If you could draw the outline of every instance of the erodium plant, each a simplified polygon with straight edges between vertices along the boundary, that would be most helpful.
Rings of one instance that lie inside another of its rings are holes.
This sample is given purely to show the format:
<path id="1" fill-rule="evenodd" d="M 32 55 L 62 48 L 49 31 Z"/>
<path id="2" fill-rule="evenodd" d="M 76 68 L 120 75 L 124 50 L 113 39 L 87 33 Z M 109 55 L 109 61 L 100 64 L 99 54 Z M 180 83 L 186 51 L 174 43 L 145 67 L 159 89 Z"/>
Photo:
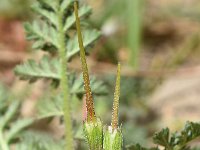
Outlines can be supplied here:
<path id="1" fill-rule="evenodd" d="M 62 101 L 59 106 L 59 109 L 62 105 L 64 107 L 58 113 L 54 111 L 54 112 L 48 109 L 44 114 L 45 106 L 41 109 L 43 111 L 42 116 L 40 113 L 37 119 L 41 119 L 60 115 L 64 115 L 66 150 L 73 150 L 74 146 L 73 133 L 70 102 L 73 93 L 77 90 L 71 91 L 74 84 L 78 84 L 76 82 L 72 82 L 69 80 L 73 78 L 74 74 L 70 74 L 68 66 L 68 62 L 72 59 L 73 56 L 79 52 L 78 41 L 77 43 L 76 36 L 73 31 L 73 27 L 75 23 L 75 17 L 73 13 L 73 0 L 37 0 L 32 7 L 34 11 L 39 15 L 39 19 L 35 21 L 31 24 L 26 22 L 24 26 L 27 34 L 27 39 L 33 41 L 33 48 L 49 52 L 49 55 L 45 55 L 38 64 L 35 60 L 29 60 L 23 64 L 16 67 L 15 72 L 21 79 L 25 79 L 31 82 L 35 81 L 42 78 L 51 79 L 55 85 L 60 85 L 55 87 L 55 88 L 59 87 L 60 89 L 59 97 L 61 97 Z M 82 41 L 84 47 L 91 45 L 99 36 L 99 32 L 90 28 L 84 32 L 84 41 Z M 85 18 L 92 12 L 89 6 L 84 6 L 79 9 L 79 17 Z M 81 81 L 77 79 L 79 83 Z M 50 104 L 46 103 L 48 106 Z M 54 106 L 57 108 L 57 105 Z M 72 83 L 72 85 L 68 84 Z"/>
<path id="2" fill-rule="evenodd" d="M 105 128 L 104 132 L 103 130 L 103 126 L 102 122 L 100 118 L 96 117 L 91 89 L 90 86 L 90 82 L 87 65 L 86 61 L 85 50 L 83 44 L 82 36 L 80 26 L 80 21 L 78 15 L 78 1 L 74 2 L 74 7 L 76 18 L 76 26 L 78 34 L 78 39 L 80 50 L 80 57 L 82 65 L 83 76 L 84 82 L 84 87 L 86 94 L 86 106 L 87 116 L 85 121 L 84 119 L 83 126 L 84 134 L 90 150 L 103 150 L 101 149 L 108 150 L 121 150 L 122 146 L 122 135 L 121 128 L 118 127 L 118 111 L 119 105 L 120 85 L 120 63 L 118 66 L 117 76 L 116 83 L 113 106 L 112 121 L 111 126 Z"/>
<path id="3" fill-rule="evenodd" d="M 27 39 L 33 41 L 32 45 L 33 49 L 42 50 L 48 52 L 37 62 L 34 60 L 29 60 L 15 68 L 15 73 L 22 79 L 33 82 L 39 79 L 47 79 L 51 81 L 52 85 L 50 92 L 44 91 L 44 95 L 43 100 L 38 102 L 37 109 L 37 113 L 35 118 L 27 119 L 23 119 L 19 117 L 18 111 L 20 107 L 21 101 L 8 101 L 8 99 L 13 99 L 14 96 L 9 97 L 7 91 L 0 87 L 0 150 L 9 150 L 11 145 L 15 145 L 17 150 L 75 150 L 73 132 L 76 132 L 72 126 L 71 105 L 73 96 L 86 95 L 86 109 L 87 113 L 86 118 L 83 122 L 84 133 L 88 146 L 90 150 L 121 150 L 122 147 L 128 150 L 160 150 L 159 145 L 162 149 L 169 150 L 196 150 L 188 146 L 189 143 L 200 136 L 200 123 L 187 122 L 184 129 L 180 132 L 170 134 L 170 130 L 166 128 L 155 134 L 153 138 L 154 143 L 158 146 L 154 148 L 144 148 L 138 144 L 134 145 L 124 146 L 121 126 L 119 126 L 118 119 L 120 88 L 120 64 L 118 64 L 113 106 L 111 126 L 104 126 L 100 118 L 95 113 L 92 93 L 91 89 L 93 89 L 93 94 L 102 94 L 102 92 L 107 90 L 102 90 L 103 85 L 101 81 L 89 77 L 85 53 L 86 48 L 92 44 L 100 36 L 99 32 L 89 27 L 84 26 L 84 30 L 81 34 L 80 17 L 84 23 L 87 17 L 91 13 L 91 9 L 87 6 L 83 6 L 78 9 L 78 2 L 73 0 L 35 0 L 32 9 L 38 14 L 38 18 L 32 23 L 25 23 L 24 27 L 27 35 Z M 49 120 L 55 117 L 59 118 L 61 122 L 64 118 L 65 132 L 65 136 L 64 143 L 62 138 L 56 141 L 49 136 L 26 130 L 25 134 L 19 135 L 23 130 L 34 122 L 41 119 L 50 118 Z M 68 64 L 79 51 L 82 65 L 83 79 L 75 74 L 70 72 Z M 46 82 L 43 84 L 51 85 Z M 74 29 L 76 23 L 76 32 Z M 92 84 L 90 86 L 90 80 Z"/>

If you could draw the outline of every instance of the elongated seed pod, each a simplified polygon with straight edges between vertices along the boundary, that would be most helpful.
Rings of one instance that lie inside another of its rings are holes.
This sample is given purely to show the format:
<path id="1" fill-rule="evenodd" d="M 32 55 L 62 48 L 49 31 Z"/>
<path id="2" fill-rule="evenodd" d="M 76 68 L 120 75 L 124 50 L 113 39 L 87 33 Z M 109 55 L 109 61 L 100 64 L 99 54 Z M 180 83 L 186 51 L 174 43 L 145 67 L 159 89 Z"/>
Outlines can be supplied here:
<path id="1" fill-rule="evenodd" d="M 104 134 L 103 145 L 103 149 L 106 150 L 122 150 L 123 140 L 122 132 L 121 127 L 118 126 L 118 120 L 119 106 L 120 88 L 120 64 L 118 64 L 117 75 L 116 79 L 116 83 L 114 95 L 113 107 L 112 116 L 111 126 L 105 127 Z"/>
<path id="2" fill-rule="evenodd" d="M 90 86 L 90 82 L 89 78 L 87 65 L 86 61 L 85 52 L 83 44 L 82 36 L 80 26 L 80 21 L 78 15 L 78 3 L 76 2 L 74 2 L 74 7 L 76 19 L 76 24 L 78 35 L 78 39 L 80 50 L 80 55 L 82 66 L 83 75 L 84 83 L 84 87 L 86 94 L 86 105 L 87 115 L 86 119 L 83 123 L 83 132 L 84 134 L 90 150 L 102 150 L 103 146 L 103 125 L 100 119 L 95 116 L 94 106 L 93 101 L 93 99 Z"/>
<path id="3" fill-rule="evenodd" d="M 96 117 L 95 115 L 93 99 L 90 86 L 90 81 L 88 73 L 88 69 L 86 61 L 85 50 L 84 48 L 82 36 L 80 26 L 80 20 L 78 14 L 78 3 L 76 0 L 74 3 L 74 8 L 76 20 L 76 25 L 78 36 L 78 41 L 80 49 L 80 57 L 82 65 L 83 76 L 84 82 L 84 87 L 86 94 L 86 101 L 87 117 L 87 121 L 96 121 Z"/>
<path id="4" fill-rule="evenodd" d="M 119 108 L 119 104 L 120 90 L 120 63 L 118 63 L 117 75 L 116 79 L 116 83 L 114 95 L 113 107 L 112 116 L 112 121 L 111 123 L 112 129 L 117 129 L 118 127 L 118 115 L 119 111 L 118 113 Z"/>

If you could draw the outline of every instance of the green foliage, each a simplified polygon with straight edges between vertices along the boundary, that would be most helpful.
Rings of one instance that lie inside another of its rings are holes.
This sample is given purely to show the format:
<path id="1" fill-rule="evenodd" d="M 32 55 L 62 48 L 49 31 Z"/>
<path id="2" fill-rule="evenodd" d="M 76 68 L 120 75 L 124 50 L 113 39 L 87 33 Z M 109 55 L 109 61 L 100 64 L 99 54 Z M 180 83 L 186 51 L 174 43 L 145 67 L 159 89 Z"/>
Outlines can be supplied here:
<path id="1" fill-rule="evenodd" d="M 29 126 L 34 121 L 31 119 L 16 118 L 18 117 L 18 111 L 20 107 L 20 102 L 16 100 L 12 101 L 10 101 L 7 90 L 2 86 L 4 85 L 0 85 L 0 93 L 1 95 L 0 100 L 0 104 L 4 104 L 0 106 L 0 149 L 5 150 L 9 150 L 9 146 L 12 142 L 18 138 L 19 138 L 19 133 L 21 133 L 23 129 Z"/>
<path id="2" fill-rule="evenodd" d="M 169 149 L 171 149 L 171 145 L 169 140 L 170 136 L 169 138 L 170 135 L 169 130 L 170 129 L 166 128 L 164 129 L 163 129 L 159 132 L 154 135 L 154 139 L 153 137 L 155 143 L 165 147 Z"/>
<path id="3" fill-rule="evenodd" d="M 62 141 L 56 140 L 51 137 L 52 136 L 46 133 L 41 133 L 34 131 L 29 131 L 24 133 L 23 133 L 20 139 L 21 142 L 20 143 L 16 145 L 16 150 L 64 150 L 64 145 Z"/>
<path id="4" fill-rule="evenodd" d="M 54 52 L 58 50 L 60 46 L 58 42 L 59 36 L 58 28 L 59 30 L 58 19 L 59 19 L 57 14 L 58 8 L 56 2 L 51 2 L 47 0 L 38 0 L 33 6 L 33 8 L 40 16 L 42 18 L 32 23 L 25 23 L 24 27 L 27 35 L 27 39 L 35 42 L 33 43 L 32 47 L 35 49 L 41 49 L 45 51 L 52 52 Z M 67 53 L 67 58 L 69 59 L 73 56 L 79 52 L 78 41 L 72 38 L 76 38 L 76 35 L 71 36 L 71 31 L 73 30 L 73 26 L 75 22 L 75 17 L 73 12 L 71 8 L 70 10 L 70 5 L 73 1 L 72 0 L 68 1 L 64 0 L 60 5 L 61 12 L 62 11 L 66 14 L 64 19 L 63 17 L 64 26 L 63 29 L 66 35 L 65 40 L 67 46 L 66 49 Z M 84 33 L 84 47 L 88 46 L 94 42 L 100 35 L 98 31 L 97 31 L 93 29 L 91 30 L 86 30 Z M 87 6 L 82 6 L 79 11 L 80 11 L 80 17 L 87 17 L 91 12 L 91 8 Z M 68 53 L 69 50 L 69 55 Z"/>
<path id="5" fill-rule="evenodd" d="M 63 97 L 59 96 L 54 97 L 56 96 L 51 97 L 53 96 L 45 98 L 44 98 L 38 102 L 37 107 L 37 118 L 40 119 L 51 117 L 58 116 L 62 116 L 63 114 L 63 107 L 62 109 L 63 103 L 62 98 Z"/>
<path id="6" fill-rule="evenodd" d="M 75 18 L 72 7 L 73 0 L 57 0 L 53 1 L 49 0 L 37 0 L 32 7 L 33 11 L 37 13 L 39 17 L 32 23 L 25 23 L 24 26 L 27 35 L 27 39 L 33 42 L 32 48 L 45 51 L 51 56 L 44 56 L 38 63 L 33 60 L 29 60 L 23 64 L 16 66 L 15 72 L 21 79 L 26 80 L 33 82 L 39 79 L 51 79 L 57 86 L 53 87 L 61 89 L 57 91 L 56 95 L 62 95 L 58 98 L 54 95 L 49 97 L 47 104 L 47 100 L 42 101 L 45 104 L 40 104 L 39 111 L 39 118 L 43 118 L 55 116 L 59 116 L 64 114 L 65 131 L 66 141 L 66 149 L 73 149 L 72 125 L 71 120 L 70 101 L 71 97 L 70 93 L 73 93 L 82 92 L 77 84 L 81 85 L 78 80 L 69 81 L 69 79 L 72 75 L 68 70 L 68 63 L 74 55 L 76 55 L 79 51 L 78 42 L 74 30 Z M 99 32 L 93 29 L 87 28 L 84 32 L 84 46 L 87 47 L 93 44 L 96 39 L 100 36 Z M 80 9 L 80 17 L 86 19 L 91 12 L 91 8 L 87 6 L 81 6 Z M 101 85 L 98 82 L 95 86 Z M 71 86 L 70 83 L 74 83 Z M 72 87 L 72 90 L 68 87 Z"/>
<path id="7" fill-rule="evenodd" d="M 25 23 L 24 26 L 27 35 L 27 39 L 33 41 L 32 47 L 35 49 L 39 49 L 50 52 L 50 54 L 54 54 L 51 56 L 44 56 L 38 63 L 32 59 L 27 61 L 20 65 L 15 68 L 15 74 L 19 76 L 23 80 L 27 80 L 33 82 L 39 79 L 50 79 L 54 81 L 61 81 L 61 71 L 62 65 L 58 57 L 58 49 L 60 48 L 59 41 L 59 29 L 58 20 L 59 20 L 57 12 L 58 12 L 58 7 L 65 15 L 63 20 L 65 35 L 64 40 L 66 43 L 66 58 L 69 62 L 73 56 L 79 52 L 79 48 L 78 44 L 77 37 L 73 30 L 73 26 L 75 23 L 75 17 L 73 11 L 71 8 L 73 0 L 57 0 L 61 2 L 59 7 L 56 1 L 41 0 L 37 0 L 32 7 L 33 10 L 39 14 L 40 18 L 32 23 Z M 70 89 L 70 93 L 74 94 L 79 95 L 84 93 L 83 87 L 83 81 L 81 77 L 75 78 L 77 77 L 73 75 L 68 72 Z M 84 46 L 87 47 L 92 45 L 96 39 L 100 36 L 100 32 L 94 29 L 88 29 L 83 31 L 83 38 Z M 97 80 L 93 78 L 91 81 L 93 89 L 95 94 L 106 94 L 106 89 L 102 82 Z M 41 105 L 41 107 L 44 106 L 44 110 L 49 111 L 51 117 L 54 112 L 56 116 L 58 111 L 53 111 L 57 106 L 54 102 L 57 100 L 49 102 L 49 105 Z M 87 6 L 82 6 L 79 11 L 80 11 L 79 17 L 86 18 L 91 12 L 91 8 Z M 47 112 L 44 114 L 48 114 Z"/>
<path id="8" fill-rule="evenodd" d="M 32 46 L 35 49 L 40 49 L 48 51 L 55 51 L 59 47 L 58 42 L 58 37 L 56 29 L 52 26 L 46 23 L 46 22 L 39 21 L 35 21 L 31 24 L 30 23 L 26 23 L 24 24 L 24 28 L 26 32 L 27 38 L 27 40 L 34 40 L 34 42 Z"/>
<path id="9" fill-rule="evenodd" d="M 38 102 L 37 107 L 37 118 L 39 119 L 51 117 L 58 116 L 62 116 L 63 114 L 63 110 L 62 108 L 63 104 L 63 100 L 62 102 L 63 97 L 60 95 L 54 96 L 50 95 L 51 96 L 45 96 Z M 76 77 L 75 75 L 71 75 L 70 77 L 69 86 L 71 87 L 70 89 L 70 93 L 72 96 L 76 96 L 82 98 L 84 94 L 83 81 L 82 76 Z M 103 82 L 99 80 L 98 80 L 94 77 L 91 78 L 92 87 L 91 87 L 94 92 L 94 93 L 92 94 L 97 95 L 107 94 L 107 88 Z M 44 95 L 48 95 L 50 94 L 48 93 Z"/>
<path id="10" fill-rule="evenodd" d="M 41 0 L 34 5 L 33 8 L 38 13 L 47 20 L 45 21 L 41 19 L 33 22 L 34 23 L 25 23 L 24 26 L 28 40 L 34 41 L 32 47 L 35 49 L 41 49 L 46 51 L 51 52 L 57 53 L 59 46 L 58 41 L 59 37 L 58 33 L 58 25 L 57 23 L 58 17 L 56 13 L 56 9 L 54 2 L 48 2 L 48 0 Z M 59 70 L 61 66 L 58 60 L 54 59 L 52 60 L 46 56 L 42 58 L 39 64 L 33 60 L 29 60 L 23 64 L 16 67 L 15 72 L 22 79 L 34 81 L 40 78 L 56 79 L 60 79 Z M 66 56 L 67 60 L 71 60 L 71 58 L 79 52 L 79 48 L 76 34 L 71 34 L 72 27 L 75 23 L 75 19 L 74 15 L 71 10 L 72 9 L 67 9 L 70 5 L 71 1 L 63 1 L 62 6 L 61 5 L 63 11 L 66 10 L 66 14 L 71 14 L 65 17 L 67 18 L 62 20 L 66 21 L 65 26 L 66 36 L 64 41 L 66 42 Z M 90 46 L 100 35 L 99 31 L 92 29 L 88 29 L 83 32 L 83 39 L 84 47 Z M 85 17 L 91 13 L 91 9 L 87 6 L 80 7 L 80 17 Z"/>
<path id="11" fill-rule="evenodd" d="M 164 129 L 160 132 L 156 133 L 153 138 L 154 139 L 154 143 L 164 146 L 165 148 L 170 150 L 171 149 L 181 150 L 186 148 L 188 143 L 197 138 L 200 137 L 200 125 L 199 123 L 187 122 L 183 130 L 179 133 L 175 133 L 171 135 L 171 138 L 169 133 L 170 133 L 168 128 Z"/>
<path id="12" fill-rule="evenodd" d="M 9 95 L 6 88 L 3 86 L 4 85 L 0 83 L 0 96 L 1 94 L 0 99 L 1 104 L 0 107 L 0 113 L 6 109 L 6 107 L 8 104 Z"/>
<path id="13" fill-rule="evenodd" d="M 161 130 L 161 131 L 154 134 L 153 139 L 154 143 L 162 147 L 164 147 L 165 150 L 191 150 L 200 149 L 198 148 L 190 148 L 190 146 L 188 144 L 194 140 L 200 137 L 200 123 L 187 122 L 184 128 L 181 132 L 177 132 L 173 133 L 170 134 L 170 130 L 167 128 Z M 148 149 L 141 147 L 138 143 L 137 145 L 127 146 L 127 149 L 130 150 L 150 150 L 152 149 Z M 157 149 L 158 150 L 160 149 L 156 148 L 153 148 L 152 150 Z"/>
<path id="14" fill-rule="evenodd" d="M 36 81 L 36 80 L 41 78 L 54 79 L 59 80 L 60 78 L 60 63 L 57 58 L 51 59 L 47 56 L 45 56 L 39 61 L 41 62 L 37 63 L 33 60 L 31 59 L 24 63 L 25 64 L 19 65 L 15 68 L 15 73 L 21 78 L 19 79 L 28 80 L 31 82 Z"/>

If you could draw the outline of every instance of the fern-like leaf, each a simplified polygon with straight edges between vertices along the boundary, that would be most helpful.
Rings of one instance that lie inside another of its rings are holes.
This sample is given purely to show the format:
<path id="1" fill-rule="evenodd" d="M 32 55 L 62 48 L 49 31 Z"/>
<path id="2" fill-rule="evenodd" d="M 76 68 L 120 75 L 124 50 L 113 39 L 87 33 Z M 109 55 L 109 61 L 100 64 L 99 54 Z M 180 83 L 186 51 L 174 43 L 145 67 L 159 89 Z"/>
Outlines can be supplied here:
<path id="1" fill-rule="evenodd" d="M 20 143 L 16 145 L 16 150 L 64 150 L 64 145 L 62 141 L 56 140 L 50 135 L 46 133 L 40 133 L 36 131 L 28 131 L 30 132 L 25 132 L 25 133 L 21 135 L 20 141 L 21 141 Z"/>
<path id="2" fill-rule="evenodd" d="M 28 23 L 26 23 L 24 24 L 24 28 L 26 32 L 27 38 L 28 40 L 32 40 L 36 41 L 34 42 L 32 47 L 35 49 L 39 49 L 53 51 L 57 50 L 58 46 L 58 40 L 57 42 L 58 37 L 57 32 L 53 27 L 44 22 L 39 22 L 34 21 L 32 24 Z"/>
<path id="3" fill-rule="evenodd" d="M 31 82 L 37 81 L 36 80 L 41 78 L 54 79 L 59 80 L 60 78 L 60 64 L 59 60 L 55 59 L 50 60 L 47 56 L 44 56 L 40 61 L 38 65 L 34 60 L 29 60 L 23 64 L 16 67 L 14 71 L 15 71 L 16 75 L 18 75 L 21 79 L 25 80 L 29 80 Z"/>
<path id="4" fill-rule="evenodd" d="M 175 147 L 179 147 L 177 148 L 182 149 L 186 147 L 188 143 L 197 138 L 200 137 L 200 123 L 187 122 L 183 130 L 179 133 L 177 133 L 173 134 L 172 139 L 171 137 L 171 142 L 174 146 Z"/>
<path id="5" fill-rule="evenodd" d="M 43 99 L 38 102 L 37 107 L 37 118 L 40 119 L 56 116 L 62 116 L 63 114 L 63 107 L 62 109 L 63 103 L 62 98 L 59 94 L 59 96 L 56 96 L 48 98 Z"/>
<path id="6" fill-rule="evenodd" d="M 58 20 L 57 16 L 54 11 L 50 11 L 46 9 L 43 9 L 43 7 L 45 6 L 41 5 L 41 3 L 35 3 L 32 7 L 34 11 L 38 13 L 40 15 L 45 18 L 49 21 L 49 23 L 53 24 L 54 26 L 58 26 Z"/>
<path id="7" fill-rule="evenodd" d="M 71 3 L 72 5 L 73 0 L 63 0 L 61 4 L 61 11 L 63 12 L 66 11 L 69 7 Z"/>
<path id="8" fill-rule="evenodd" d="M 38 102 L 37 107 L 37 118 L 39 119 L 51 117 L 58 116 L 62 116 L 63 114 L 63 107 L 62 109 L 63 103 L 62 96 L 58 94 L 57 96 L 48 96 L 43 98 Z M 76 76 L 72 76 L 71 74 L 69 84 L 70 89 L 70 93 L 79 97 L 81 97 L 83 96 L 85 92 L 83 88 L 83 80 L 81 75 L 77 78 Z M 98 80 L 94 77 L 92 77 L 91 80 L 91 86 L 94 95 L 98 95 L 107 94 L 107 88 L 103 83 L 103 82 Z M 48 95 L 47 93 L 46 95 Z"/>
<path id="9" fill-rule="evenodd" d="M 153 139 L 155 144 L 158 144 L 165 147 L 170 150 L 172 149 L 172 145 L 170 143 L 170 132 L 168 128 L 164 128 L 166 129 L 163 129 L 159 132 L 155 133 Z"/>
<path id="10" fill-rule="evenodd" d="M 20 119 L 10 125 L 10 129 L 6 134 L 6 140 L 10 143 L 13 138 L 17 138 L 23 129 L 32 124 L 33 123 L 33 119 L 29 118 L 31 119 Z"/>
<path id="11" fill-rule="evenodd" d="M 56 0 L 55 1 L 49 0 L 37 0 L 43 7 L 44 8 L 50 10 L 57 11 L 57 6 L 56 8 L 57 4 Z"/>
<path id="12" fill-rule="evenodd" d="M 170 136 L 170 132 L 168 128 L 164 129 L 161 131 L 155 134 L 153 138 L 155 144 L 161 145 L 162 146 L 167 150 L 185 150 L 190 149 L 187 144 L 193 140 L 199 137 L 200 137 L 200 123 L 187 122 L 184 129 L 180 132 L 176 132 L 171 134 L 171 138 Z"/>
<path id="13" fill-rule="evenodd" d="M 9 89 L 7 89 L 3 86 L 4 85 L 0 83 L 0 105 L 1 103 L 0 108 L 0 114 L 4 111 L 6 107 L 9 103 L 8 101 L 9 97 L 9 95 L 7 91 Z"/>
<path id="14" fill-rule="evenodd" d="M 8 92 L 4 90 L 3 86 L 1 84 L 0 92 L 2 95 L 0 97 L 0 103 L 5 101 L 5 100 L 10 103 L 2 103 L 5 104 L 4 107 L 0 107 L 0 149 L 9 149 L 9 147 L 11 143 L 11 141 L 16 139 L 17 138 L 19 133 L 23 131 L 22 130 L 31 124 L 32 124 L 33 120 L 31 119 L 17 119 L 18 109 L 19 111 L 20 106 L 20 102 L 16 100 L 14 101 L 9 101 L 9 99 L 6 99 L 2 98 L 5 93 L 6 96 Z M 4 93 L 2 94 L 2 92 L 6 92 Z"/>

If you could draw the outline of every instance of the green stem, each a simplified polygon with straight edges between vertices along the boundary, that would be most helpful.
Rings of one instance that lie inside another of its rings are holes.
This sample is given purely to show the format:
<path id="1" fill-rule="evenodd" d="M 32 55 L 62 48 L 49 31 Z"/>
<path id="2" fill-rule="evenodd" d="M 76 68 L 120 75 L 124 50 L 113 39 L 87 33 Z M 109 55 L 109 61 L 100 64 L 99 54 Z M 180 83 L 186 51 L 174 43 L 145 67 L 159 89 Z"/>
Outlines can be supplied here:
<path id="1" fill-rule="evenodd" d="M 66 51 L 65 37 L 65 33 L 63 27 L 63 19 L 64 15 L 62 11 L 60 10 L 58 10 L 58 28 L 59 40 L 58 38 L 59 44 L 59 52 L 61 63 L 61 81 L 60 81 L 62 93 L 63 95 L 63 106 L 64 116 L 65 130 L 66 146 L 66 150 L 74 150 L 73 137 L 73 133 L 72 126 L 70 106 L 69 95 L 68 81 L 67 72 L 67 60 L 66 55 L 67 49 Z"/>
<path id="2" fill-rule="evenodd" d="M 2 130 L 0 130 L 0 148 L 3 150 L 9 150 L 9 148 L 6 141 L 4 139 L 2 134 Z"/>

